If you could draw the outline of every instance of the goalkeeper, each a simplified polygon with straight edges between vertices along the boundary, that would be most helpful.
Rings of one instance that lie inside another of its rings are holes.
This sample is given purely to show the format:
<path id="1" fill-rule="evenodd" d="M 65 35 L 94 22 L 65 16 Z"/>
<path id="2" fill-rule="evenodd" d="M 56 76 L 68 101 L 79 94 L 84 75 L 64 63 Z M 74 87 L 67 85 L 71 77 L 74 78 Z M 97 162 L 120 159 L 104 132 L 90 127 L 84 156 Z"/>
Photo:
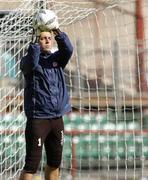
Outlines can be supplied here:
<path id="1" fill-rule="evenodd" d="M 45 180 L 57 180 L 59 175 L 59 168 L 61 163 L 64 133 L 64 128 L 62 116 L 71 110 L 71 107 L 69 103 L 69 98 L 65 83 L 63 71 L 71 56 L 73 51 L 73 48 L 70 41 L 68 37 L 65 33 L 60 31 L 57 26 L 55 27 L 49 28 L 49 31 L 43 31 L 39 33 L 39 37 L 36 38 L 36 42 L 31 42 L 28 48 L 27 54 L 21 60 L 20 67 L 24 75 L 25 80 L 24 99 L 24 104 L 25 112 L 27 119 L 26 127 L 25 131 L 26 149 L 25 165 L 21 174 L 19 180 L 33 180 L 33 174 L 37 171 L 41 158 L 43 144 L 45 148 L 47 160 L 47 165 L 45 168 Z M 58 46 L 58 50 L 52 54 L 51 50 L 53 42 L 54 37 Z"/>

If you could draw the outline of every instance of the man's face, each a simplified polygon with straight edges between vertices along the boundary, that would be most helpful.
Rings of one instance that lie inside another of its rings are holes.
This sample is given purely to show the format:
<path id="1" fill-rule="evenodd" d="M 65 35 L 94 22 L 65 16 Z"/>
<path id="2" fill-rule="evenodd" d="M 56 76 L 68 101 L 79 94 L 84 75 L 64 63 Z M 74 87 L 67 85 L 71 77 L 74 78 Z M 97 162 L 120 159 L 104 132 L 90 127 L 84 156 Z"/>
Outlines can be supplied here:
<path id="1" fill-rule="evenodd" d="M 41 32 L 40 35 L 39 39 L 39 43 L 41 50 L 41 51 L 46 53 L 50 51 L 52 46 L 52 38 L 53 38 L 51 33 L 49 32 Z"/>

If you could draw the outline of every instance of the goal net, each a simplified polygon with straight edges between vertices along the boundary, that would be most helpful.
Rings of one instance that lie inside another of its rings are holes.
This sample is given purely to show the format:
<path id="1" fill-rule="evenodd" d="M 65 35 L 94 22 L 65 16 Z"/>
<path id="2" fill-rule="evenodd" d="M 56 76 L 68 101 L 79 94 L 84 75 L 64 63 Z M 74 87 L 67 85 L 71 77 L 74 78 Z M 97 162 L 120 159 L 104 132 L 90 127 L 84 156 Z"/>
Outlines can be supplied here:
<path id="1" fill-rule="evenodd" d="M 148 177 L 146 169 L 148 161 L 148 90 L 147 86 L 148 78 L 148 68 L 147 63 L 148 53 L 148 14 L 147 12 L 148 4 L 147 0 L 41 0 L 8 0 L 6 1 L 0 1 L 0 76 L 0 173 L 0 179 L 5 180 L 17 180 L 24 164 L 25 152 L 25 147 L 24 132 L 26 121 L 23 108 L 23 102 L 24 80 L 19 66 L 21 57 L 25 54 L 32 35 L 32 19 L 35 12 L 41 8 L 48 8 L 54 10 L 58 16 L 61 30 L 66 32 L 71 40 L 74 48 L 74 52 L 72 57 L 64 72 L 72 106 L 72 112 L 64 116 L 65 132 L 65 138 L 61 168 L 60 179 L 70 179 L 74 177 L 81 179 L 91 178 L 92 180 L 101 178 L 108 179 L 140 179 Z M 39 176 L 43 179 L 43 173 L 46 162 L 45 154 L 43 151 L 43 157 L 39 167 Z"/>

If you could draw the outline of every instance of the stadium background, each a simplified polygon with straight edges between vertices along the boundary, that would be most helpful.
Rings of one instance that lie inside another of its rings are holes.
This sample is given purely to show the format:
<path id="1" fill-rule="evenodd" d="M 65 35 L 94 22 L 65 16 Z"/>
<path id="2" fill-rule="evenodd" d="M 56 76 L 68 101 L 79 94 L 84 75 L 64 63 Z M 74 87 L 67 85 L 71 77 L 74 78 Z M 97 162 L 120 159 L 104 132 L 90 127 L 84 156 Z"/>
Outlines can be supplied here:
<path id="1" fill-rule="evenodd" d="M 25 50 L 30 39 L 30 35 L 25 32 L 30 31 L 30 27 L 25 25 L 26 22 L 31 24 L 30 18 L 31 9 L 39 8 L 45 4 L 57 11 L 61 25 L 61 29 L 68 33 L 73 43 L 75 51 L 71 60 L 65 71 L 65 76 L 70 96 L 73 109 L 72 113 L 65 115 L 64 119 L 65 127 L 65 142 L 61 170 L 61 179 L 66 178 L 85 179 L 89 178 L 94 179 L 147 179 L 148 137 L 148 108 L 147 110 L 148 102 L 147 86 L 148 76 L 147 62 L 148 32 L 148 15 L 147 10 L 148 4 L 147 0 L 131 0 L 127 1 L 95 0 L 91 1 L 87 0 L 67 1 L 58 0 L 54 1 L 29 1 L 9 0 L 0 2 L 0 28 L 1 32 L 0 58 L 0 126 L 0 176 L 1 180 L 10 179 L 17 179 L 23 165 L 25 153 L 24 135 L 25 119 L 23 108 L 23 85 L 24 81 L 19 69 L 19 62 Z M 43 157 L 39 170 L 39 174 L 43 172 L 45 161 L 44 153 Z M 13 30 L 20 34 L 13 37 Z M 24 32 L 25 37 L 17 43 Z M 19 10 L 21 15 L 17 17 Z M 29 7 L 30 9 L 24 9 Z"/>

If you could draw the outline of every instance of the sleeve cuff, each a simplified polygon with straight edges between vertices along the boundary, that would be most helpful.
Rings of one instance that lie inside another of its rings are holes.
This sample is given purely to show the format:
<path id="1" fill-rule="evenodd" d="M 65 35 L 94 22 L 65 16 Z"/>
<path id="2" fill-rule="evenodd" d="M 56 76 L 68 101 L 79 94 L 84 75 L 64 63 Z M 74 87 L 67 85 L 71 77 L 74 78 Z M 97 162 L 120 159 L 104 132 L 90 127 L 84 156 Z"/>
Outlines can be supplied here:
<path id="1" fill-rule="evenodd" d="M 55 36 L 55 40 L 57 41 L 65 39 L 66 35 L 64 32 L 60 32 L 59 34 Z"/>
<path id="2" fill-rule="evenodd" d="M 28 50 L 29 53 L 40 53 L 40 47 L 38 43 L 30 43 Z"/>

